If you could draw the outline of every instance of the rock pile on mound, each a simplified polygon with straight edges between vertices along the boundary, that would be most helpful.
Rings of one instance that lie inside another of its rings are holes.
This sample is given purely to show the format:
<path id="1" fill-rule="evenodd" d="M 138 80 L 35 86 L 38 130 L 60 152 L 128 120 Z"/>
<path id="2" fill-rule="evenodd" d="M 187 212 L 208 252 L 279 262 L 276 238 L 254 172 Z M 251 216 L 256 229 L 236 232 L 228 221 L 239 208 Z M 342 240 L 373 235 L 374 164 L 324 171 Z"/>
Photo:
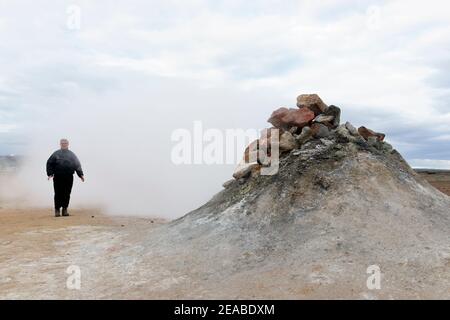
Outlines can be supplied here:
<path id="1" fill-rule="evenodd" d="M 268 120 L 273 126 L 262 131 L 260 138 L 252 142 L 246 149 L 242 160 L 234 172 L 233 177 L 238 180 L 258 176 L 262 167 L 271 165 L 272 148 L 276 147 L 280 154 L 291 152 L 299 154 L 299 150 L 319 142 L 325 145 L 330 145 L 336 138 L 350 141 L 364 147 L 372 147 L 381 150 L 389 151 L 393 149 L 388 143 L 384 142 L 385 134 L 376 132 L 363 126 L 356 129 L 350 122 L 340 125 L 341 109 L 333 105 L 327 106 L 317 94 L 302 94 L 297 97 L 297 108 L 289 108 L 282 107 L 274 111 Z M 276 145 L 271 145 L 274 140 Z M 277 135 L 276 139 L 272 138 Z"/>

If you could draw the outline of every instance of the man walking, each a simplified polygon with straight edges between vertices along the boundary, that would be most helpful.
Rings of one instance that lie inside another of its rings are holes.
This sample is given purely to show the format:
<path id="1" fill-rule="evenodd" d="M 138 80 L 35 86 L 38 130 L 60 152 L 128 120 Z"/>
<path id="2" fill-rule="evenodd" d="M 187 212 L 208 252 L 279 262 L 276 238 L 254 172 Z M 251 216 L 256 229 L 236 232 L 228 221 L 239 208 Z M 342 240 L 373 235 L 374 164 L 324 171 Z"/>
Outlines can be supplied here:
<path id="1" fill-rule="evenodd" d="M 75 171 L 79 177 L 84 183 L 84 176 L 80 162 L 75 154 L 69 150 L 69 141 L 66 139 L 60 139 L 60 149 L 54 152 L 47 161 L 46 169 L 48 178 L 49 181 L 53 177 L 54 195 L 55 217 L 59 217 L 61 214 L 61 207 L 63 216 L 69 216 L 67 209 L 69 204 L 71 191 L 73 184 L 73 175 Z"/>

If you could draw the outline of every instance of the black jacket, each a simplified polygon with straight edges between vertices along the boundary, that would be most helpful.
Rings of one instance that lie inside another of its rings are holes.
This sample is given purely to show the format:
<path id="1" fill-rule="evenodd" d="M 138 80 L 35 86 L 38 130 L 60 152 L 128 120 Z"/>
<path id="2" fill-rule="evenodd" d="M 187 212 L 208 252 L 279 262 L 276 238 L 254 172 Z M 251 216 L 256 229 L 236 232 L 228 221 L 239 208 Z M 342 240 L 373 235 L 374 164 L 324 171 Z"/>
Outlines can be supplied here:
<path id="1" fill-rule="evenodd" d="M 63 150 L 61 149 L 54 152 L 50 157 L 47 162 L 46 166 L 47 176 L 57 175 L 62 174 L 68 174 L 72 175 L 75 171 L 79 177 L 84 176 L 81 166 L 80 162 L 77 157 L 72 151 L 68 150 Z"/>

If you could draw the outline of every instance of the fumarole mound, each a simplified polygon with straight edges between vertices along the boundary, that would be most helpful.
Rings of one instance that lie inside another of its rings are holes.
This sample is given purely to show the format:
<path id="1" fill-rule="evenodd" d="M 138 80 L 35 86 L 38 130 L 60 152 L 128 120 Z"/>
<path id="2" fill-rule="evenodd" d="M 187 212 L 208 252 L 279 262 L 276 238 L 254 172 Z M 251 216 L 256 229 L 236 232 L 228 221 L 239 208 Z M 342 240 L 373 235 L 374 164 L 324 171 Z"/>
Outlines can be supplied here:
<path id="1" fill-rule="evenodd" d="M 235 179 L 225 184 L 225 188 L 204 205 L 149 235 L 138 255 L 152 267 L 152 279 L 167 279 L 152 289 L 158 297 L 207 298 L 355 298 L 359 299 L 394 298 L 450 298 L 450 198 L 432 187 L 414 172 L 397 151 L 384 141 L 384 135 L 363 127 L 355 129 L 350 123 L 340 125 L 340 109 L 335 106 L 327 106 L 315 95 L 305 95 L 298 98 L 298 109 L 277 109 L 269 120 L 279 130 L 280 156 L 278 173 L 271 175 L 260 175 L 260 170 L 264 165 L 264 159 L 258 159 L 253 163 L 241 163 L 234 175 Z M 380 286 L 377 290 L 367 285 L 368 269 L 379 268 L 381 275 Z M 261 140 L 248 147 L 244 158 L 257 149 Z"/>

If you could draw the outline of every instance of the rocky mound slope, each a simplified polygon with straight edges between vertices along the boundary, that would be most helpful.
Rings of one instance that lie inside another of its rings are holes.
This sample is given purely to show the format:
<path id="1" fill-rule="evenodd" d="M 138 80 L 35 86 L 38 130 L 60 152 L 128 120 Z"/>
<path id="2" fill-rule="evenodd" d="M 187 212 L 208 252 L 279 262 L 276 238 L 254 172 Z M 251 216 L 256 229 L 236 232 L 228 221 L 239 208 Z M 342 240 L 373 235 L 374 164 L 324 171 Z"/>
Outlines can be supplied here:
<path id="1" fill-rule="evenodd" d="M 273 122 L 280 130 L 280 146 L 286 142 L 281 136 L 288 131 L 291 147 L 280 150 L 279 169 L 275 175 L 262 175 L 258 173 L 264 164 L 259 157 L 249 168 L 241 165 L 235 173 L 235 179 L 227 183 L 224 189 L 203 206 L 150 234 L 138 253 L 148 266 L 164 266 L 164 268 L 151 267 L 153 280 L 164 278 L 165 282 L 149 289 L 160 297 L 174 297 L 195 298 L 410 298 L 450 298 L 450 198 L 432 187 L 413 171 L 397 151 L 384 141 L 384 135 L 365 128 L 357 130 L 349 124 L 339 125 L 340 110 L 327 113 L 327 106 L 301 111 L 308 115 L 307 120 L 293 117 Z M 380 289 L 368 289 L 367 284 L 367 268 L 374 265 L 381 270 Z M 321 122 L 313 120 L 321 116 L 327 120 Z"/>

